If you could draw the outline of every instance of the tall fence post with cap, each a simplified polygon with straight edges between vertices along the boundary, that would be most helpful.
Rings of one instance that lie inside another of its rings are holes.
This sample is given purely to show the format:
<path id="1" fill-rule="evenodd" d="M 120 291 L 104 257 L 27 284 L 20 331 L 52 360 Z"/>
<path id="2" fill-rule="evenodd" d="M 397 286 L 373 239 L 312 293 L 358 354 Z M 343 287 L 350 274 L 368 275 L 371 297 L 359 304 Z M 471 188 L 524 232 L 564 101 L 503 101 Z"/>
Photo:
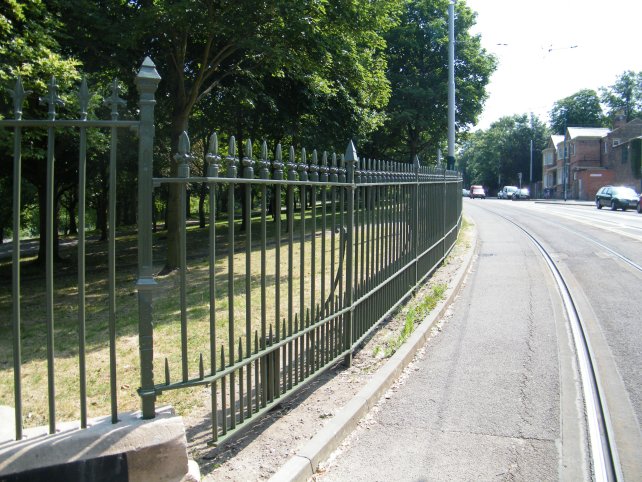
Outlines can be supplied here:
<path id="1" fill-rule="evenodd" d="M 155 398 L 153 364 L 153 340 L 152 307 L 153 291 L 156 283 L 153 277 L 152 250 L 153 164 L 154 121 L 155 93 L 161 78 L 150 58 L 146 57 L 135 80 L 140 96 L 139 105 L 140 111 L 138 188 L 138 278 L 137 283 L 139 311 L 139 340 L 141 385 L 139 392 L 142 402 L 142 415 L 144 419 L 155 418 Z"/>
<path id="2" fill-rule="evenodd" d="M 349 367 L 352 362 L 353 322 L 354 315 L 353 296 L 353 235 L 355 218 L 354 215 L 354 202 L 356 186 L 354 180 L 355 171 L 358 158 L 355 146 L 351 139 L 347 147 L 344 159 L 346 169 L 347 199 L 346 213 L 347 217 L 346 222 L 346 290 L 345 288 L 346 306 L 349 308 L 345 315 L 345 341 L 346 347 L 349 351 L 344 358 L 344 364 Z"/>

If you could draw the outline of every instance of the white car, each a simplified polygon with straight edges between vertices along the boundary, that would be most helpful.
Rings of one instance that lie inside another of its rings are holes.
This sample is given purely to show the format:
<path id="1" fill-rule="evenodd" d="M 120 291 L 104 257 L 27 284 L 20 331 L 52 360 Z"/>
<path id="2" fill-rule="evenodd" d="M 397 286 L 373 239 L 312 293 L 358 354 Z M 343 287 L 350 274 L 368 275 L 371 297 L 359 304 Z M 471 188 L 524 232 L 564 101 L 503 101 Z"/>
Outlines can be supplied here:
<path id="1" fill-rule="evenodd" d="M 519 190 L 517 186 L 504 186 L 500 192 L 499 192 L 497 197 L 500 199 L 512 199 L 512 194 Z"/>

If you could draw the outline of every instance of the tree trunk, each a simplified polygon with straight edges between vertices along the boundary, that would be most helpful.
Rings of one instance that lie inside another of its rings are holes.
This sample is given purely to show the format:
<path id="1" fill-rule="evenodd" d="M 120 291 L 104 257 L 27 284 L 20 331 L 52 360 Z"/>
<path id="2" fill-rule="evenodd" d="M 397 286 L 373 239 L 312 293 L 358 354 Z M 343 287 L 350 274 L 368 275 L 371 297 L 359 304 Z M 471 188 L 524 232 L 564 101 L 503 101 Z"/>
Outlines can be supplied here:
<path id="1" fill-rule="evenodd" d="M 39 237 L 39 246 L 38 255 L 36 263 L 41 266 L 45 266 L 46 262 L 46 258 L 47 234 L 46 236 L 47 216 L 47 197 L 46 186 L 38 186 L 39 219 L 39 226 L 40 230 Z M 53 257 L 54 261 L 60 260 L 59 251 L 58 220 L 58 211 L 57 207 L 54 207 L 53 234 Z"/>
<path id="2" fill-rule="evenodd" d="M 179 226 L 180 213 L 179 212 L 180 191 L 185 188 L 182 184 L 171 183 L 169 186 L 169 193 L 167 207 L 167 252 L 165 265 L 162 271 L 165 274 L 177 269 L 179 265 L 179 229 L 184 229 L 184 226 Z M 173 157 L 177 151 L 178 141 L 179 137 L 183 131 L 187 131 L 189 110 L 185 107 L 182 108 L 178 107 L 174 110 L 171 132 L 172 137 L 171 142 L 172 147 L 171 176 L 176 176 L 177 172 L 177 164 Z"/>
<path id="3" fill-rule="evenodd" d="M 74 235 L 78 235 L 78 230 L 76 220 L 76 207 L 78 199 L 75 195 L 67 208 L 68 215 L 69 221 L 69 233 L 67 234 Z"/>

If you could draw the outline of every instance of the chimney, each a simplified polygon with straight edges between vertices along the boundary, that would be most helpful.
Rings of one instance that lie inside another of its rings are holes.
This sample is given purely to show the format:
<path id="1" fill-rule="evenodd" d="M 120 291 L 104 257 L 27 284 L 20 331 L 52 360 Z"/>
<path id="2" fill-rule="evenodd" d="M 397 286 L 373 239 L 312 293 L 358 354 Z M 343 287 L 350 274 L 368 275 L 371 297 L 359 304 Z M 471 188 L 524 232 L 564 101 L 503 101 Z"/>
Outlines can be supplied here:
<path id="1" fill-rule="evenodd" d="M 614 116 L 613 127 L 614 130 L 624 126 L 627 122 L 626 121 L 626 116 L 623 110 L 618 110 Z"/>

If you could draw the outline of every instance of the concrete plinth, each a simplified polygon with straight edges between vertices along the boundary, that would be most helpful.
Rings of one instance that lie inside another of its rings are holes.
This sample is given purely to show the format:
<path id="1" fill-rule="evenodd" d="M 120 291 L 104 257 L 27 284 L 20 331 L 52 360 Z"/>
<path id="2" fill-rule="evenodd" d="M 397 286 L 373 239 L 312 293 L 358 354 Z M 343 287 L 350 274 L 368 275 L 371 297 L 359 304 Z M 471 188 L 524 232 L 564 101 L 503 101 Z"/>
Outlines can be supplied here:
<path id="1" fill-rule="evenodd" d="M 157 481 L 170 482 L 185 480 L 198 480 L 198 476 L 189 475 L 185 430 L 181 417 L 175 416 L 172 407 L 159 408 L 155 419 L 142 420 L 140 412 L 119 414 L 119 423 L 111 424 L 111 416 L 90 420 L 87 429 L 79 429 L 77 424 L 60 424 L 57 434 L 47 435 L 47 427 L 25 430 L 24 440 L 0 443 L 0 480 L 24 480 L 24 474 L 32 474 L 43 480 L 49 479 L 49 474 L 57 476 L 64 475 L 65 480 L 110 480 L 123 480 L 131 482 Z"/>

